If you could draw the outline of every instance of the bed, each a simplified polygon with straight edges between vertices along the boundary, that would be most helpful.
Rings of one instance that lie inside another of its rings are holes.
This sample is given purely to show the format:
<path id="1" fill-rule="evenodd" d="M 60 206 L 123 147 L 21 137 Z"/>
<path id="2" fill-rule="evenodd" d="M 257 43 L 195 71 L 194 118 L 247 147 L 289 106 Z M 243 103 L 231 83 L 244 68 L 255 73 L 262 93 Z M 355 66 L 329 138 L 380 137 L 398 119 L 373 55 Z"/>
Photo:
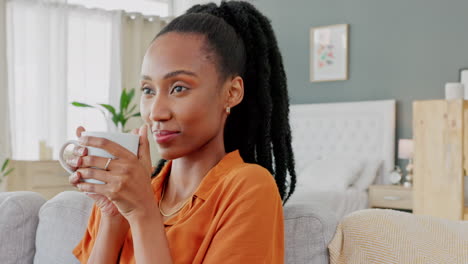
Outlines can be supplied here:
<path id="1" fill-rule="evenodd" d="M 395 114 L 396 104 L 395 100 L 376 101 L 290 105 L 290 119 L 293 151 L 295 156 L 297 181 L 295 193 L 291 197 L 288 203 L 307 203 L 316 202 L 327 205 L 337 215 L 338 219 L 354 211 L 368 207 L 368 187 L 372 184 L 389 184 L 389 172 L 394 168 L 395 160 Z"/>

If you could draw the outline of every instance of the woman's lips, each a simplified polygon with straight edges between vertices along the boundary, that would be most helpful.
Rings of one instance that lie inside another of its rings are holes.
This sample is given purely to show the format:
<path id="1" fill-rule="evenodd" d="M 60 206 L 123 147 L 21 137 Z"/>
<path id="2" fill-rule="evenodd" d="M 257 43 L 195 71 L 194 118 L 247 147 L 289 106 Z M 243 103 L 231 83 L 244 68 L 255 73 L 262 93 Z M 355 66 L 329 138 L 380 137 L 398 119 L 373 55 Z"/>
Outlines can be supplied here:
<path id="1" fill-rule="evenodd" d="M 181 133 L 180 132 L 174 131 L 158 130 L 160 131 L 155 131 L 154 134 L 156 138 L 157 143 L 162 144 L 160 143 L 165 143 L 171 140 Z"/>

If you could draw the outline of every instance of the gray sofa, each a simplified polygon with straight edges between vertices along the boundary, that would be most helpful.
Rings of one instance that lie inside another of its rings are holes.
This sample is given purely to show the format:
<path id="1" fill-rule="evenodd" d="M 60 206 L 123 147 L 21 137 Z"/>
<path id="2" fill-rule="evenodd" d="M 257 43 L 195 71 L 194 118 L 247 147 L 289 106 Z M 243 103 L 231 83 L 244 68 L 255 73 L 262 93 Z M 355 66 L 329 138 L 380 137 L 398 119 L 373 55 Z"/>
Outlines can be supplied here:
<path id="1" fill-rule="evenodd" d="M 85 231 L 87 222 L 93 202 L 90 198 L 80 192 L 68 191 L 59 194 L 52 199 L 47 201 L 38 194 L 31 192 L 6 192 L 0 193 L 0 264 L 25 264 L 29 263 L 48 264 L 65 264 L 79 263 L 71 252 L 74 246 L 78 243 Z M 302 204 L 286 205 L 284 209 L 285 223 L 285 263 L 303 264 L 302 263 L 323 264 L 328 263 L 328 251 L 327 246 L 334 234 L 337 224 L 337 220 L 333 213 L 317 204 Z"/>

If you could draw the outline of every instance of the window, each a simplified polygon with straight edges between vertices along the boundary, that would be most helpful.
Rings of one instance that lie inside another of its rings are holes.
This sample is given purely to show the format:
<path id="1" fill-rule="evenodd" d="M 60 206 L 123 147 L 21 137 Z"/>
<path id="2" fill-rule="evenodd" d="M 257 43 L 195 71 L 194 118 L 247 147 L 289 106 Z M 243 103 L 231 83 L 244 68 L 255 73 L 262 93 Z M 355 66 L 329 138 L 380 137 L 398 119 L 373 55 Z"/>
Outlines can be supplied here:
<path id="1" fill-rule="evenodd" d="M 57 159 L 60 148 L 65 140 L 75 138 L 75 128 L 82 124 L 88 131 L 106 131 L 112 123 L 107 121 L 97 109 L 81 108 L 74 107 L 69 103 L 76 101 L 91 104 L 103 103 L 115 105 L 119 103 L 122 76 L 121 69 L 122 44 L 120 41 L 122 21 L 120 12 L 106 11 L 123 9 L 127 12 L 140 12 L 147 16 L 168 16 L 171 1 L 127 0 L 69 0 L 67 4 L 49 4 L 38 1 L 7 1 L 7 28 L 8 82 L 11 122 L 13 159 L 37 160 L 39 156 L 39 141 L 45 141 L 47 145 L 53 148 L 53 159 Z"/>
<path id="2" fill-rule="evenodd" d="M 171 0 L 68 0 L 68 4 L 78 5 L 82 5 L 88 8 L 99 8 L 109 10 L 124 10 L 127 12 L 136 12 L 141 13 L 144 15 L 154 15 L 164 17 L 170 16 L 170 8 Z"/>

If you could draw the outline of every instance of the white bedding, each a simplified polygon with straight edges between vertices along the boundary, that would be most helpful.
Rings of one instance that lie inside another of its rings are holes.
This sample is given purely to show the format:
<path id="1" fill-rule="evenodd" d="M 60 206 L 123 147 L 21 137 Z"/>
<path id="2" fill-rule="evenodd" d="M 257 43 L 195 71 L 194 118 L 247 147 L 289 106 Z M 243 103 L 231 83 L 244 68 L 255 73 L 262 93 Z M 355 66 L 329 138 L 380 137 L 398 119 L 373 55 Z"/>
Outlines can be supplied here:
<path id="1" fill-rule="evenodd" d="M 344 191 L 315 191 L 307 193 L 294 193 L 291 197 L 288 203 L 293 204 L 297 203 L 301 204 L 306 203 L 319 203 L 327 207 L 336 214 L 338 220 L 342 219 L 343 217 L 352 212 L 363 209 L 368 208 L 368 191 L 362 191 L 351 188 Z"/>

